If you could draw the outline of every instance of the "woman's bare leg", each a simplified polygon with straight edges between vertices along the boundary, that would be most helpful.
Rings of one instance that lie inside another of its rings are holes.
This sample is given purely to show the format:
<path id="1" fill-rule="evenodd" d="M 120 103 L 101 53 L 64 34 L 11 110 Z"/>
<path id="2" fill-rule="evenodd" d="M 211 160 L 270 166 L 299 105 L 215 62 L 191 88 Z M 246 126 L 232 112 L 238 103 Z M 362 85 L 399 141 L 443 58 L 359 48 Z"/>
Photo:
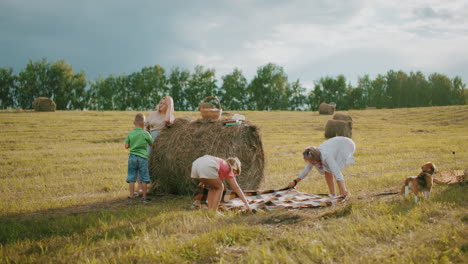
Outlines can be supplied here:
<path id="1" fill-rule="evenodd" d="M 325 177 L 327 185 L 328 185 L 329 191 L 331 195 L 335 195 L 334 177 L 334 175 L 333 174 L 329 172 L 325 172 Z"/>
<path id="2" fill-rule="evenodd" d="M 203 184 L 211 186 L 210 187 L 207 199 L 208 204 L 208 208 L 214 211 L 217 211 L 219 205 L 221 200 L 223 191 L 224 189 L 224 185 L 220 179 L 209 179 L 201 178 L 199 179 Z"/>

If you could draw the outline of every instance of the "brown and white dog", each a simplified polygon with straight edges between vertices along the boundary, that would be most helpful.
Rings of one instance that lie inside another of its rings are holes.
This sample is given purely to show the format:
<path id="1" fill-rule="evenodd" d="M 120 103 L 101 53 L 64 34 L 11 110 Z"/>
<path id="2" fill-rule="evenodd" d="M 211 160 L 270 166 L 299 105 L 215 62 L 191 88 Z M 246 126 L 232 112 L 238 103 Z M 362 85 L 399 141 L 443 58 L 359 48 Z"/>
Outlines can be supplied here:
<path id="1" fill-rule="evenodd" d="M 413 191 L 415 202 L 418 202 L 418 196 L 423 197 L 429 200 L 429 195 L 431 191 L 433 183 L 433 178 L 432 176 L 437 170 L 436 166 L 431 162 L 427 162 L 421 167 L 422 171 L 418 176 L 411 176 L 406 178 L 403 186 L 400 193 L 406 197 L 409 195 L 409 191 Z"/>

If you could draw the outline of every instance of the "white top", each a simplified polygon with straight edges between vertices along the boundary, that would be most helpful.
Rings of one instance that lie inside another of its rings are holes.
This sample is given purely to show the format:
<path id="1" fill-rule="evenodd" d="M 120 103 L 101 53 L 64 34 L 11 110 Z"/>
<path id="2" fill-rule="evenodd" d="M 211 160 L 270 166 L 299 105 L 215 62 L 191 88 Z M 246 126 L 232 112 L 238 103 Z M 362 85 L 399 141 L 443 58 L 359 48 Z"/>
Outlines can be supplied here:
<path id="1" fill-rule="evenodd" d="M 298 178 L 303 179 L 306 177 L 311 170 L 314 165 L 316 167 L 320 174 L 324 174 L 324 172 L 328 172 L 332 173 L 335 177 L 337 181 L 343 181 L 343 175 L 341 171 L 347 164 L 351 164 L 355 162 L 354 160 L 355 144 L 350 138 L 344 137 L 334 137 L 322 143 L 322 144 L 317 147 L 321 154 L 321 164 L 313 165 L 308 162 L 304 169 L 299 173 Z"/>
<path id="2" fill-rule="evenodd" d="M 173 101 L 172 97 L 168 96 L 166 96 L 166 101 L 167 109 L 165 113 L 163 113 L 159 112 L 159 104 L 155 107 L 156 111 L 151 111 L 146 121 L 146 126 L 148 126 L 150 131 L 156 130 L 160 132 L 166 125 L 166 122 L 172 124 L 173 124 L 175 119 L 174 114 L 174 108 Z"/>

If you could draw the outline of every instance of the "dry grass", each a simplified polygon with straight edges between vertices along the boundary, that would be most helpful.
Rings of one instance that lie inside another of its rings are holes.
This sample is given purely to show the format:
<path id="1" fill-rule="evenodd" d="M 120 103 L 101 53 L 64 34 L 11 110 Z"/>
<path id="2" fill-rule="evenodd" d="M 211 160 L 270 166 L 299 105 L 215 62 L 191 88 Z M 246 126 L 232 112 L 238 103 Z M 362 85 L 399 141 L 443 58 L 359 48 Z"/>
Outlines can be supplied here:
<path id="1" fill-rule="evenodd" d="M 387 262 L 392 263 L 466 263 L 468 247 L 468 218 L 466 186 L 446 186 L 436 185 L 431 200 L 416 204 L 396 196 L 371 197 L 372 192 L 398 187 L 406 176 L 417 174 L 421 165 L 427 161 L 434 162 L 440 170 L 468 169 L 468 106 L 443 107 L 352 111 L 343 112 L 353 117 L 353 139 L 357 144 L 356 163 L 344 170 L 347 185 L 354 197 L 347 204 L 321 209 L 269 212 L 260 212 L 254 215 L 237 215 L 231 213 L 221 218 L 208 212 L 189 210 L 190 197 L 168 196 L 156 196 L 149 205 L 126 203 L 127 185 L 125 184 L 127 153 L 123 146 L 123 139 L 131 128 L 135 112 L 95 112 L 61 111 L 53 113 L 39 113 L 27 111 L 0 111 L 0 193 L 3 198 L 0 204 L 0 263 L 129 263 L 208 263 L 212 262 L 235 263 L 365 263 Z M 246 112 L 241 113 L 260 128 L 266 157 L 266 170 L 263 188 L 281 188 L 305 166 L 300 154 L 306 146 L 321 144 L 326 121 L 331 117 L 313 112 Z M 298 185 L 299 190 L 312 193 L 323 193 L 327 191 L 324 179 L 315 174 Z M 177 112 L 176 117 L 199 116 L 196 112 Z"/>

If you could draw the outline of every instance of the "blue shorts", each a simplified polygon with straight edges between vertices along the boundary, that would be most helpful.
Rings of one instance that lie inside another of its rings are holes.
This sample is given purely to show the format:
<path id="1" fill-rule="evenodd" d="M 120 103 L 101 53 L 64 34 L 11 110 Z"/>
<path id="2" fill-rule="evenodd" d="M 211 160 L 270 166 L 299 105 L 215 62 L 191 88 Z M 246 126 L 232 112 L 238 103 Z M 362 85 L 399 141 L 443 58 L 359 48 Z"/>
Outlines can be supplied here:
<path id="1" fill-rule="evenodd" d="M 152 136 L 153 140 L 155 140 L 159 134 L 159 131 L 155 130 L 151 130 L 153 131 L 150 131 L 150 135 Z M 151 154 L 152 149 L 153 148 L 148 145 L 147 150 L 149 155 L 150 154 Z"/>
<path id="2" fill-rule="evenodd" d="M 148 160 L 145 158 L 132 154 L 129 155 L 128 164 L 128 175 L 126 181 L 128 183 L 132 183 L 136 182 L 136 178 L 139 173 L 140 181 L 143 183 L 150 183 L 149 171 L 148 166 Z"/>

